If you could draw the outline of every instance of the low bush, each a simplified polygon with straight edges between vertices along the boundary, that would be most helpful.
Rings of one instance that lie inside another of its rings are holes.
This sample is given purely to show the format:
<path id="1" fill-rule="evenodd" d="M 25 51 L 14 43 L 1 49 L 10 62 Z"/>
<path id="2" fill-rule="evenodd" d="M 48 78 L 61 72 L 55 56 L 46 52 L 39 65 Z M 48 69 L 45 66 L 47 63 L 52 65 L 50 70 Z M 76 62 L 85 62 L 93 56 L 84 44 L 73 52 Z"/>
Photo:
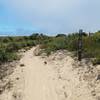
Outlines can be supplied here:
<path id="1" fill-rule="evenodd" d="M 0 49 L 0 63 L 11 61 L 19 59 L 18 58 L 18 57 L 16 53 L 8 52 L 3 49 Z"/>

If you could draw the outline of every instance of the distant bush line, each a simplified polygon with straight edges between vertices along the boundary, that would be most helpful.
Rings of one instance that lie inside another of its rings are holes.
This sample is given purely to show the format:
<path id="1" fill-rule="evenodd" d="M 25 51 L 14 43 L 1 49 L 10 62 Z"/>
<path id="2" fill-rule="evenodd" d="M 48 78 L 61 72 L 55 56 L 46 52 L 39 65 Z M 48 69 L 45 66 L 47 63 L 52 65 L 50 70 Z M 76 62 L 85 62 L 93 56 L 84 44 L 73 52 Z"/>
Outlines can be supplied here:
<path id="1" fill-rule="evenodd" d="M 65 50 L 73 51 L 76 55 L 77 53 L 77 47 L 78 33 L 74 33 L 66 35 L 64 34 L 59 34 L 55 36 L 49 36 L 42 34 L 35 33 L 30 36 L 22 36 L 10 37 L 12 36 L 4 37 L 0 37 L 0 63 L 11 61 L 18 59 L 18 57 L 16 53 L 18 52 L 18 50 L 25 48 L 30 47 L 30 48 L 37 45 L 42 45 L 40 46 L 47 55 L 50 55 L 52 51 L 53 52 L 54 52 L 58 50 L 62 50 L 67 49 Z M 93 62 L 94 66 L 96 64 L 100 64 L 100 31 L 99 31 L 95 33 L 94 33 L 91 35 L 89 35 L 86 33 L 83 34 L 83 58 L 94 58 Z"/>

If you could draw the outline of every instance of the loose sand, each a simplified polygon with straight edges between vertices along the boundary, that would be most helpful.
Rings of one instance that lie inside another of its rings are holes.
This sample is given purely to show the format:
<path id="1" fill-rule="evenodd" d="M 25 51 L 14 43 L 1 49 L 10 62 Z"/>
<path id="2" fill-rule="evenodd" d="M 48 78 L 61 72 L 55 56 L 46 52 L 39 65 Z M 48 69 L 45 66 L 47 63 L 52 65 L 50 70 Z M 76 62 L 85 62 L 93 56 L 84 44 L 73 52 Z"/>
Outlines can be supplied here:
<path id="1" fill-rule="evenodd" d="M 48 57 L 35 56 L 34 53 L 36 48 L 34 46 L 32 49 L 26 52 L 20 61 L 18 65 L 15 70 L 15 72 L 7 78 L 13 82 L 13 86 L 9 91 L 7 90 L 6 89 L 2 95 L 0 95 L 0 100 L 100 100 L 100 82 L 99 78 L 97 81 L 97 78 L 100 72 L 100 66 L 92 66 L 91 63 L 88 63 L 84 60 L 83 60 L 80 65 L 78 61 L 77 63 L 77 60 L 74 60 L 70 53 L 63 51 L 59 51 L 52 55 Z"/>

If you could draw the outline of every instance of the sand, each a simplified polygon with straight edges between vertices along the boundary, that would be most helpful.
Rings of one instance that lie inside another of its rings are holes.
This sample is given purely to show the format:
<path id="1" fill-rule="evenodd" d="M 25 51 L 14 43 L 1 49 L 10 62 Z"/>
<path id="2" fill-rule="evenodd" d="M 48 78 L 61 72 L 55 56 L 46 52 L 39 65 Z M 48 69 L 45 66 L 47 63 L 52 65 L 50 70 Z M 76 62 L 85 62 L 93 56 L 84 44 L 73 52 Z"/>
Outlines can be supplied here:
<path id="1" fill-rule="evenodd" d="M 26 52 L 20 61 L 13 74 L 7 78 L 13 82 L 13 86 L 9 91 L 7 90 L 6 89 L 2 95 L 0 95 L 0 100 L 100 100 L 100 82 L 99 78 L 97 81 L 97 78 L 100 72 L 100 66 L 92 66 L 91 63 L 88 63 L 88 66 L 85 60 L 82 61 L 81 64 L 76 60 L 74 60 L 71 54 L 66 51 L 59 51 L 52 55 L 48 57 L 40 56 L 35 56 L 34 54 L 36 47 L 33 47 L 33 48 Z"/>

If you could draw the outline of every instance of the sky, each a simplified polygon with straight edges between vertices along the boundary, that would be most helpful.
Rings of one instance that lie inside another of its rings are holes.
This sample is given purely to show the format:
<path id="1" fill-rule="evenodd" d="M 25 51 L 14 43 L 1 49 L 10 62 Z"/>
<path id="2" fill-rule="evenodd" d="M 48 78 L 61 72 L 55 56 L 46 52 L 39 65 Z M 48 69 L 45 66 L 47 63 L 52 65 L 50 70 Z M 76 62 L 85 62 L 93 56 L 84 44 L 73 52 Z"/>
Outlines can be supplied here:
<path id="1" fill-rule="evenodd" d="M 82 29 L 87 32 L 94 32 L 100 30 L 100 0 L 0 0 L 0 35 L 29 35 L 33 33 L 42 33 L 52 35 L 62 33 L 67 33 L 76 32 L 80 29 Z"/>

